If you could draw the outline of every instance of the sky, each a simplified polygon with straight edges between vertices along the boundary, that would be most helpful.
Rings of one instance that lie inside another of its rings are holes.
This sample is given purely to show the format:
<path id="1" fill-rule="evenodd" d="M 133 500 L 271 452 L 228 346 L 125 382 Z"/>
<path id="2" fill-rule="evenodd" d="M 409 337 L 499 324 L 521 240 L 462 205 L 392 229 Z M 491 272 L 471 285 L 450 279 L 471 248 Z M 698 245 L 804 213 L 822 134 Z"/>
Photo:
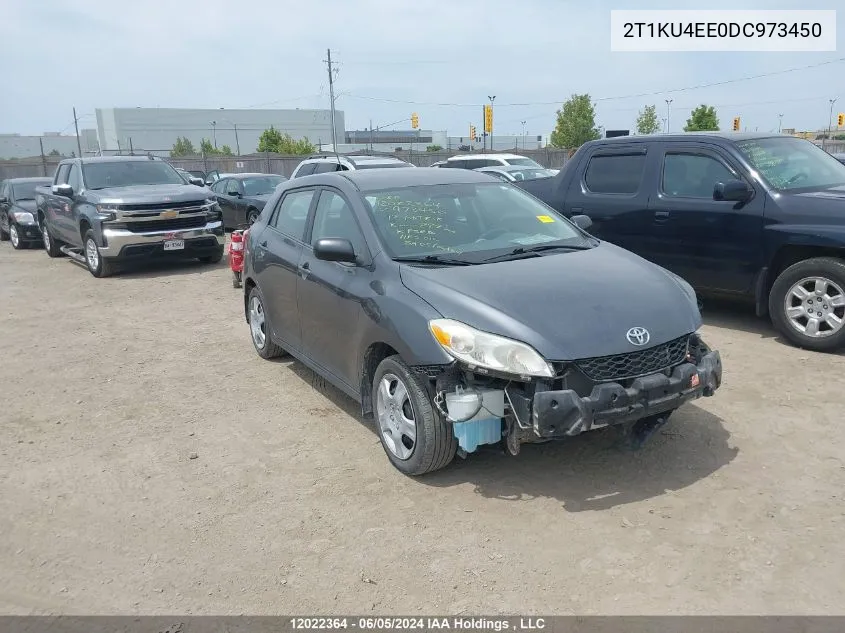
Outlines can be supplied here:
<path id="1" fill-rule="evenodd" d="M 386 125 L 418 113 L 421 129 L 448 130 L 451 135 L 464 136 L 471 121 L 481 130 L 482 104 L 495 95 L 495 132 L 502 134 L 548 135 L 554 127 L 556 109 L 572 94 L 588 93 L 595 102 L 597 124 L 609 129 L 633 129 L 638 111 L 647 104 L 657 104 L 661 118 L 668 116 L 665 99 L 672 99 L 669 122 L 672 131 L 681 131 L 692 107 L 702 103 L 716 106 L 723 130 L 738 115 L 747 130 L 776 131 L 781 113 L 783 128 L 816 129 L 827 125 L 831 98 L 840 99 L 833 112 L 845 111 L 845 9 L 842 0 L 814 0 L 812 9 L 837 9 L 837 52 L 701 53 L 623 53 L 610 51 L 610 9 L 702 9 L 700 2 L 631 0 L 316 0 L 204 0 L 198 3 L 168 0 L 3 0 L 0 106 L 0 133 L 39 134 L 46 131 L 73 133 L 72 107 L 76 106 L 81 128 L 95 128 L 94 109 L 111 107 L 260 108 L 329 108 L 326 49 L 338 63 L 336 108 L 344 112 L 347 130 Z M 805 2 L 777 0 L 713 1 L 707 9 L 803 9 Z M 696 87 L 769 73 L 775 75 L 705 87 Z M 407 129 L 410 124 L 399 122 L 393 129 Z"/>

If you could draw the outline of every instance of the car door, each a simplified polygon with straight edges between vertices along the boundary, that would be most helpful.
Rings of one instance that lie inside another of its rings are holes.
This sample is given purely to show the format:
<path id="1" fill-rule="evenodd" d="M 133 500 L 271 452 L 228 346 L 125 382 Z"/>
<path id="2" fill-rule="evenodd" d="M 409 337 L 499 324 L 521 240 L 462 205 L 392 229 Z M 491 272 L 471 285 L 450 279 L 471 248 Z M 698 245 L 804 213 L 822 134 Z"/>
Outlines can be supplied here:
<path id="1" fill-rule="evenodd" d="M 71 199 L 64 215 L 65 222 L 62 227 L 66 241 L 70 244 L 78 246 L 82 246 L 84 237 L 80 232 L 80 213 L 81 207 L 85 204 L 82 196 L 83 188 L 83 182 L 80 164 L 73 162 L 68 174 L 68 183 L 72 189 Z"/>
<path id="2" fill-rule="evenodd" d="M 257 282 L 264 297 L 265 309 L 268 314 L 273 337 L 291 352 L 299 352 L 302 343 L 300 311 L 297 296 L 297 282 L 304 243 L 306 224 L 315 194 L 315 187 L 288 191 L 281 199 L 275 208 L 268 224 L 257 239 L 255 257 Z M 306 320 L 310 315 L 304 314 Z"/>
<path id="3" fill-rule="evenodd" d="M 5 181 L 0 181 L 0 228 L 7 234 L 9 227 L 8 214 L 11 204 L 11 186 Z"/>
<path id="4" fill-rule="evenodd" d="M 303 315 L 302 328 L 303 352 L 315 363 L 334 375 L 349 387 L 355 389 L 358 373 L 357 342 L 352 335 L 361 313 L 361 303 L 369 290 L 373 275 L 367 266 L 371 261 L 370 253 L 351 204 L 340 191 L 325 187 L 319 194 L 311 225 L 309 244 L 304 248 L 298 283 L 299 306 Z M 320 238 L 344 238 L 351 242 L 358 258 L 357 264 L 324 261 L 314 258 L 312 246 Z"/>
<path id="5" fill-rule="evenodd" d="M 237 183 L 234 179 L 224 178 L 215 183 L 212 188 L 215 191 L 223 217 L 224 226 L 228 228 L 232 228 L 236 226 L 237 220 L 237 198 L 231 194 L 233 190 L 236 194 L 238 190 Z"/>
<path id="6" fill-rule="evenodd" d="M 649 175 L 655 168 L 646 144 L 639 143 L 623 146 L 597 145 L 583 160 L 578 172 L 572 180 L 565 197 L 565 215 L 588 215 L 593 222 L 590 233 L 600 238 L 641 255 L 645 251 L 651 224 L 648 203 L 653 185 L 649 186 Z"/>
<path id="7" fill-rule="evenodd" d="M 762 255 L 756 245 L 762 242 L 765 196 L 728 153 L 714 145 L 698 143 L 666 143 L 660 153 L 659 187 L 649 204 L 652 215 L 652 237 L 646 257 L 683 277 L 696 288 L 738 293 L 750 293 L 756 275 L 762 265 Z M 745 204 L 713 199 L 714 185 L 730 180 L 742 180 L 755 189 L 755 196 Z"/>
<path id="8" fill-rule="evenodd" d="M 46 212 L 53 237 L 64 240 L 69 222 L 70 208 L 71 200 L 63 196 L 56 194 L 56 185 L 67 184 L 71 165 L 68 162 L 59 166 L 55 181 L 51 187 L 52 195 L 47 199 L 46 208 Z"/>

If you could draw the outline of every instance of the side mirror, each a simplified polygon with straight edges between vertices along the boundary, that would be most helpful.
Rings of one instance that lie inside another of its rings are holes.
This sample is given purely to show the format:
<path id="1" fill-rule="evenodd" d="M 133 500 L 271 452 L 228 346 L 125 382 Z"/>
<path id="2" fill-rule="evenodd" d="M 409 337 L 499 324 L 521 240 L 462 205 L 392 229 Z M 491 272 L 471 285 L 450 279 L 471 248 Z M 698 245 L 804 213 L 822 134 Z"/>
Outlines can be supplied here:
<path id="1" fill-rule="evenodd" d="M 715 183 L 713 194 L 713 199 L 717 201 L 723 201 L 744 202 L 750 199 L 753 194 L 753 189 L 743 181 L 737 180 L 730 180 L 724 183 Z"/>
<path id="2" fill-rule="evenodd" d="M 323 238 L 317 240 L 313 247 L 313 251 L 316 258 L 321 260 L 338 262 L 353 263 L 357 260 L 352 243 L 349 240 L 341 238 Z"/>
<path id="3" fill-rule="evenodd" d="M 7 197 L 3 196 L 4 197 L 0 197 L 0 204 L 6 204 L 10 201 L 9 200 Z"/>
<path id="4" fill-rule="evenodd" d="M 242 195 L 239 191 L 235 191 L 228 194 L 229 195 L 236 198 L 241 198 L 242 196 Z"/>
<path id="5" fill-rule="evenodd" d="M 590 217 L 586 215 L 573 215 L 570 219 L 576 226 L 585 231 L 591 227 L 593 223 Z"/>
<path id="6" fill-rule="evenodd" d="M 68 184 L 58 184 L 53 187 L 53 194 L 60 196 L 70 198 L 73 196 L 73 188 Z"/>
<path id="7" fill-rule="evenodd" d="M 194 177 L 190 177 L 189 180 L 190 184 L 191 184 L 202 187 L 205 186 L 205 182 L 200 178 Z"/>

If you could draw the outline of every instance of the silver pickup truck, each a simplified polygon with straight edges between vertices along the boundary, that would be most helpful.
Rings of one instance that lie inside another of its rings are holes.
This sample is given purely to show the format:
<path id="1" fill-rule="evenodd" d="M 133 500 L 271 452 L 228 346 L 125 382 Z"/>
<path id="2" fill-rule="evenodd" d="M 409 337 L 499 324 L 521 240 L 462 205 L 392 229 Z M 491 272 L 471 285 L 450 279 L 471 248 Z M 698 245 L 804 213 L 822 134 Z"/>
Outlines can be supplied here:
<path id="1" fill-rule="evenodd" d="M 169 257 L 196 258 L 209 263 L 218 263 L 223 257 L 225 238 L 221 210 L 209 189 L 188 182 L 166 161 L 150 156 L 114 156 L 108 157 L 76 158 L 60 161 L 52 185 L 36 188 L 37 218 L 46 251 L 52 257 L 67 255 L 84 264 L 95 277 L 109 276 L 121 263 L 145 259 Z"/>

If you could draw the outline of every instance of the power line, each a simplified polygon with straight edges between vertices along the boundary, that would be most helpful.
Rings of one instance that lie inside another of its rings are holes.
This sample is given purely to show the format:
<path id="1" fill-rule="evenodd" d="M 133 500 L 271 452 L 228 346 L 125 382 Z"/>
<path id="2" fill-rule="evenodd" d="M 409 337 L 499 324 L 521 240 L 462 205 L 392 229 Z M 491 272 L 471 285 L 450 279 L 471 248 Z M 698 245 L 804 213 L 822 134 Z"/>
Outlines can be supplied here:
<path id="1" fill-rule="evenodd" d="M 725 85 L 786 74 L 843 62 L 845 57 L 838 58 L 800 67 L 796 67 L 754 75 L 678 88 L 624 95 L 595 98 L 593 102 L 599 102 L 637 98 L 684 92 L 705 88 Z M 480 103 L 426 102 L 385 98 L 347 93 L 348 97 L 372 101 L 412 105 L 443 107 L 470 107 L 477 108 L 486 104 Z M 499 107 L 519 107 L 553 105 L 560 105 L 560 101 L 502 103 Z"/>

